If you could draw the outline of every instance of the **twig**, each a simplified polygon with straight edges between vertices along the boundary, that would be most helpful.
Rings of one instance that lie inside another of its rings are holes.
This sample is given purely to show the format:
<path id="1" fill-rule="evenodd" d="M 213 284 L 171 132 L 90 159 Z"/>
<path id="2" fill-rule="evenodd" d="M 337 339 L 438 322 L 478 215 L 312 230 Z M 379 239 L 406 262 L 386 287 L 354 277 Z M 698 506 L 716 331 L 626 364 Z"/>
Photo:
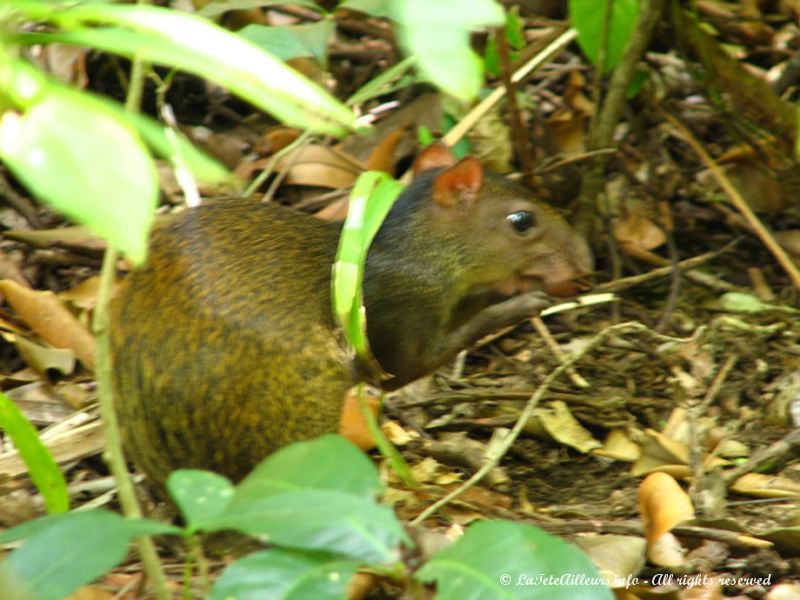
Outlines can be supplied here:
<path id="1" fill-rule="evenodd" d="M 506 88 L 502 86 L 497 88 L 488 96 L 476 106 L 454 127 L 441 139 L 448 146 L 455 146 L 477 122 L 483 118 L 502 98 L 505 94 Z M 511 81 L 515 84 L 521 82 L 535 70 L 540 67 L 554 56 L 559 53 L 574 40 L 577 34 L 571 27 L 552 42 L 513 74 Z"/>
<path id="2" fill-rule="evenodd" d="M 781 439 L 775 442 L 768 447 L 753 453 L 753 455 L 744 463 L 724 473 L 723 478 L 726 484 L 730 484 L 740 477 L 752 471 L 762 465 L 784 455 L 794 447 L 800 444 L 800 427 L 791 431 Z"/>
<path id="3" fill-rule="evenodd" d="M 714 258 L 730 250 L 739 240 L 735 240 L 719 250 L 710 252 L 678 262 L 677 265 L 671 265 L 660 267 L 639 275 L 631 276 L 598 285 L 592 290 L 595 292 L 619 291 L 625 289 L 644 283 L 650 280 L 666 276 L 670 274 L 676 266 L 684 272 L 705 263 Z M 725 289 L 731 291 L 739 289 L 735 286 L 716 280 L 713 287 Z M 699 273 L 683 273 L 688 279 L 692 275 L 699 275 Z"/>
<path id="4" fill-rule="evenodd" d="M 550 351 L 556 358 L 560 362 L 564 362 L 566 358 L 541 317 L 537 316 L 530 319 L 531 323 Z M 591 386 L 574 368 L 570 367 L 565 371 L 575 386 L 579 388 L 587 388 Z"/>
<path id="5" fill-rule="evenodd" d="M 476 484 L 495 468 L 516 440 L 532 415 L 534 410 L 544 395 L 557 378 L 595 347 L 601 343 L 608 337 L 628 331 L 639 331 L 651 336 L 658 341 L 685 342 L 689 340 L 662 335 L 637 322 L 626 322 L 609 327 L 595 336 L 580 350 L 565 360 L 548 374 L 528 401 L 512 429 L 508 433 L 496 446 L 488 448 L 483 466 L 468 480 L 456 489 L 430 506 L 414 519 L 410 524 L 418 525 L 442 507 Z"/>
<path id="6" fill-rule="evenodd" d="M 529 137 L 523 122 L 516 97 L 516 87 L 512 76 L 507 37 L 504 24 L 497 29 L 497 45 L 501 68 L 501 80 L 505 88 L 511 126 L 512 141 L 515 148 L 515 152 L 521 166 L 523 181 L 528 183 L 533 174 L 533 159 L 529 150 Z"/>
<path id="7" fill-rule="evenodd" d="M 668 122 L 679 131 L 685 142 L 693 149 L 710 171 L 733 205 L 739 211 L 762 242 L 775 257 L 781 266 L 789 276 L 794 286 L 800 289 L 800 273 L 789 256 L 777 242 L 743 198 L 736 188 L 691 132 L 677 119 L 659 107 L 659 110 Z"/>

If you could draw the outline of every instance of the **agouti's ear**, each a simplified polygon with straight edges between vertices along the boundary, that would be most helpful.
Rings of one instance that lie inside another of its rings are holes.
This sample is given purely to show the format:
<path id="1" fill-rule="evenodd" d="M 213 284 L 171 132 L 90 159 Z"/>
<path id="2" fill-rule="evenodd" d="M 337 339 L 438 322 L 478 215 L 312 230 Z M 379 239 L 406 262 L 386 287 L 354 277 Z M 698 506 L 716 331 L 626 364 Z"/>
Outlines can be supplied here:
<path id="1" fill-rule="evenodd" d="M 416 176 L 425 171 L 437 168 L 444 168 L 453 166 L 456 162 L 456 158 L 448 147 L 444 144 L 440 142 L 435 142 L 422 150 L 415 160 L 412 167 L 413 174 Z"/>
<path id="2" fill-rule="evenodd" d="M 468 208 L 477 200 L 484 178 L 484 171 L 479 161 L 473 157 L 466 157 L 450 168 L 437 175 L 433 183 L 433 198 L 440 205 L 447 208 L 458 206 L 462 208 Z"/>

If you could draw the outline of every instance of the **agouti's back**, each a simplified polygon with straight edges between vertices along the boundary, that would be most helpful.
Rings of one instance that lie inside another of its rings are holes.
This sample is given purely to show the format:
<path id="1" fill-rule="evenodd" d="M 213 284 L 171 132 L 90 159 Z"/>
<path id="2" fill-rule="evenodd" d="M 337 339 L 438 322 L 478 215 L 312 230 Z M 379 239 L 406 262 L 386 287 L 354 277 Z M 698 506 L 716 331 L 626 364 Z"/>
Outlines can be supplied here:
<path id="1" fill-rule="evenodd" d="M 267 455 L 285 444 L 337 430 L 344 393 L 364 378 L 392 390 L 429 373 L 480 337 L 537 313 L 545 304 L 540 293 L 527 292 L 534 282 L 553 292 L 592 268 L 587 244 L 554 210 L 531 199 L 529 192 L 486 174 L 473 158 L 456 162 L 450 153 L 435 147 L 423 153 L 416 163 L 417 177 L 398 200 L 369 250 L 364 282 L 368 337 L 376 358 L 392 378 L 379 382 L 349 354 L 333 321 L 330 303 L 331 270 L 341 228 L 280 206 L 240 199 L 214 202 L 187 212 L 153 235 L 148 266 L 128 276 L 112 306 L 111 340 L 117 406 L 129 455 L 159 486 L 173 468 L 206 468 L 238 480 Z"/>
<path id="2" fill-rule="evenodd" d="M 193 467 L 209 469 L 238 479 L 267 454 L 288 443 L 329 432 L 339 417 L 339 406 L 327 398 L 341 397 L 356 380 L 345 351 L 335 335 L 330 305 L 330 273 L 340 228 L 280 206 L 239 199 L 213 202 L 193 209 L 153 235 L 148 266 L 129 275 L 113 305 L 111 329 L 117 404 L 129 451 L 137 465 L 156 481 L 162 481 L 172 469 Z"/>

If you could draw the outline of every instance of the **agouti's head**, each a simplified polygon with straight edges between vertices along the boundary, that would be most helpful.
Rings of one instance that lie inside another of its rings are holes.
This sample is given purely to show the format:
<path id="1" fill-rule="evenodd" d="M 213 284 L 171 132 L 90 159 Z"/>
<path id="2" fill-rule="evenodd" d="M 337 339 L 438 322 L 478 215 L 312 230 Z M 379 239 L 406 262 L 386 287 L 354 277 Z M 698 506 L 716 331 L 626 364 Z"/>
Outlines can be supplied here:
<path id="1" fill-rule="evenodd" d="M 457 161 L 448 148 L 435 144 L 423 151 L 414 163 L 415 176 L 422 178 L 432 175 L 430 219 L 435 230 L 443 236 L 462 238 L 463 266 L 471 272 L 466 277 L 472 287 L 486 286 L 499 294 L 507 296 L 534 289 L 542 289 L 553 296 L 568 296 L 576 293 L 580 287 L 575 280 L 590 273 L 593 267 L 593 256 L 585 239 L 574 230 L 555 209 L 542 202 L 535 201 L 529 191 L 500 177 L 486 173 L 477 159 L 470 157 Z"/>

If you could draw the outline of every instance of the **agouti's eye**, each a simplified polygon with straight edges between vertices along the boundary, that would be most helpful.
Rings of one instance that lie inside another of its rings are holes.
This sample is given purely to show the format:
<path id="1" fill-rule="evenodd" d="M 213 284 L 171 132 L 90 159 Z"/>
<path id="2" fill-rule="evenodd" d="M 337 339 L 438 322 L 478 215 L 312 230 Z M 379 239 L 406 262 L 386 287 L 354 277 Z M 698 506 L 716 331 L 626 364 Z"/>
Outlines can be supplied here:
<path id="1" fill-rule="evenodd" d="M 535 226 L 535 217 L 531 211 L 520 210 L 507 215 L 507 220 L 512 227 L 516 232 L 521 234 L 525 233 L 530 229 Z"/>

